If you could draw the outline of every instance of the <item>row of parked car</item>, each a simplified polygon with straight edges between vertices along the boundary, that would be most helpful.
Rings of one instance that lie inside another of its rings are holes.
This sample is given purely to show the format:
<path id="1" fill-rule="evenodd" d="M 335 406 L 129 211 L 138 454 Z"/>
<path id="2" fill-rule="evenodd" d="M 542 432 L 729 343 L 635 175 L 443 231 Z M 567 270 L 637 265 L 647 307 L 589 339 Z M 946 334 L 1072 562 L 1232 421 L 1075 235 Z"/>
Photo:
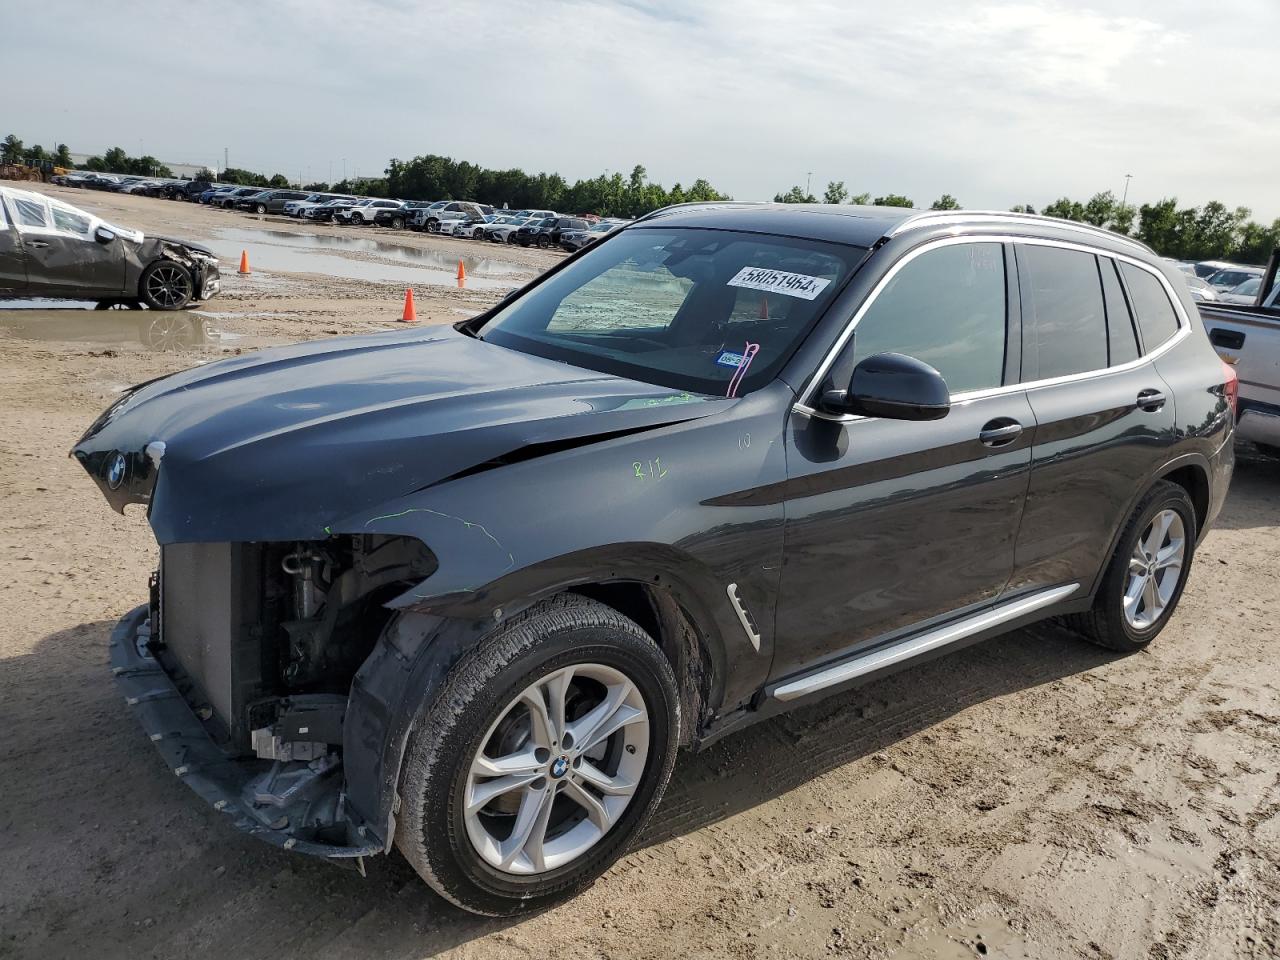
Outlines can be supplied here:
<path id="1" fill-rule="evenodd" d="M 51 182 L 63 186 L 165 198 L 170 199 L 189 199 L 194 185 L 202 190 L 209 186 L 207 182 L 186 180 L 88 172 L 77 172 L 52 176 Z"/>
<path id="2" fill-rule="evenodd" d="M 1265 270 L 1261 267 L 1216 260 L 1198 261 L 1183 261 L 1165 257 L 1183 272 L 1193 299 L 1203 302 L 1216 302 L 1250 304 L 1255 301 L 1262 284 Z"/>
<path id="3" fill-rule="evenodd" d="M 453 237 L 544 248 L 559 247 L 571 252 L 593 243 L 630 221 L 589 216 L 566 216 L 550 210 L 506 210 L 471 201 L 405 201 L 283 189 L 229 186 L 211 187 L 194 198 L 199 202 L 226 209 L 237 209 L 258 215 L 277 214 L 315 222 L 325 222 L 348 226 L 372 226 L 423 231 Z"/>

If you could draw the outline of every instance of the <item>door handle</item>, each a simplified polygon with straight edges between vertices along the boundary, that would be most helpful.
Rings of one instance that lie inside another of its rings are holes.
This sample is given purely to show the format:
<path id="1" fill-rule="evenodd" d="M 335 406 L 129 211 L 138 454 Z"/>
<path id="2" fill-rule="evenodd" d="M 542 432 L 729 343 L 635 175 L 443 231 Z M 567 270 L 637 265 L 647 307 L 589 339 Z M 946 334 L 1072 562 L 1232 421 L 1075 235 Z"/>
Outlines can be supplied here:
<path id="1" fill-rule="evenodd" d="M 1137 397 L 1137 404 L 1138 408 L 1148 412 L 1156 412 L 1162 409 L 1165 404 L 1166 400 L 1164 393 L 1155 389 L 1145 389 L 1140 391 Z"/>
<path id="2" fill-rule="evenodd" d="M 998 418 L 987 423 L 979 433 L 979 440 L 985 445 L 992 447 L 1000 447 L 1012 443 L 1024 431 L 1021 424 L 1009 418 Z"/>
<path id="3" fill-rule="evenodd" d="M 1233 331 L 1220 328 L 1216 328 L 1210 332 L 1210 341 L 1213 346 L 1236 350 L 1242 349 L 1245 341 L 1245 334 L 1237 331 Z"/>
<path id="4" fill-rule="evenodd" d="M 25 241 L 25 246 L 33 248 L 46 248 L 50 245 L 45 241 L 33 240 Z"/>

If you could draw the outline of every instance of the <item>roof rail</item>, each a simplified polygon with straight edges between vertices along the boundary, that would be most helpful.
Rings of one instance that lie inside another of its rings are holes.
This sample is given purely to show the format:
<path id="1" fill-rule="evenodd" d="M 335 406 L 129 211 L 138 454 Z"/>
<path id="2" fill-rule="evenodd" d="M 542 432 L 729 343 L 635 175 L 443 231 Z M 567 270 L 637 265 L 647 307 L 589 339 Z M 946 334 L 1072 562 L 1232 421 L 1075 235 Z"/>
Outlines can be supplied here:
<path id="1" fill-rule="evenodd" d="M 635 219 L 632 223 L 637 223 L 677 210 L 699 208 L 710 208 L 720 206 L 743 206 L 760 205 L 765 201 L 746 201 L 726 200 L 724 201 L 692 201 L 668 205 L 654 210 Z"/>
<path id="2" fill-rule="evenodd" d="M 1011 222 L 1043 225 L 1105 238 L 1121 243 L 1128 243 L 1154 255 L 1155 251 L 1144 243 L 1132 237 L 1089 224 L 1046 216 L 1008 211 L 984 210 L 964 210 L 936 211 L 930 210 L 921 212 L 902 221 L 885 234 L 885 240 L 909 230 L 945 223 L 1004 223 Z"/>

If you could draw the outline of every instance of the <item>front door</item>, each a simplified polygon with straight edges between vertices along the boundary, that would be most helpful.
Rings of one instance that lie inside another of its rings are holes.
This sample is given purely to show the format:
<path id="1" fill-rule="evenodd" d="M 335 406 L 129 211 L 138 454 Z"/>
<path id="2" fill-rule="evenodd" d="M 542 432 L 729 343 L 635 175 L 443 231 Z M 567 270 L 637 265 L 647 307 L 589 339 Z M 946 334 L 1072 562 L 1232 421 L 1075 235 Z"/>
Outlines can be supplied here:
<path id="1" fill-rule="evenodd" d="M 999 241 L 946 241 L 910 254 L 857 319 L 854 334 L 834 366 L 830 386 L 845 384 L 858 360 L 882 352 L 906 353 L 935 367 L 948 383 L 954 405 L 945 418 L 927 423 L 871 418 L 826 418 L 793 412 L 787 429 L 788 483 L 783 570 L 777 609 L 774 679 L 856 651 L 893 635 L 995 601 L 1005 589 L 1013 569 L 1015 543 L 1028 480 L 1034 419 L 1024 391 L 1018 385 L 1017 303 L 1011 296 L 1012 252 Z"/>
<path id="2" fill-rule="evenodd" d="M 82 296 L 91 297 L 123 293 L 125 274 L 125 254 L 119 237 L 107 243 L 99 243 L 92 234 L 93 222 L 87 214 L 67 205 L 44 199 L 13 197 L 11 209 L 26 257 L 30 295 Z"/>

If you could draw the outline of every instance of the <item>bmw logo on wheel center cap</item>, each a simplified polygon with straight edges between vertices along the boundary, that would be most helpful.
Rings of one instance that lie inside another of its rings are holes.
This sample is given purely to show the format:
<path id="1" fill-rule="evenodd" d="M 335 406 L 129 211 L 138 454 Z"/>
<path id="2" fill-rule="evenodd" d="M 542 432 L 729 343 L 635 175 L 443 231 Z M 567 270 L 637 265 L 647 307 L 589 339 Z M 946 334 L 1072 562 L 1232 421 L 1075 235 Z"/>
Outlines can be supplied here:
<path id="1" fill-rule="evenodd" d="M 109 458 L 104 473 L 104 477 L 108 486 L 112 490 L 118 489 L 124 481 L 127 469 L 127 462 L 123 454 L 117 451 Z"/>
<path id="2" fill-rule="evenodd" d="M 553 762 L 550 768 L 550 773 L 553 778 L 562 778 L 569 769 L 570 763 L 568 756 L 562 755 Z"/>

